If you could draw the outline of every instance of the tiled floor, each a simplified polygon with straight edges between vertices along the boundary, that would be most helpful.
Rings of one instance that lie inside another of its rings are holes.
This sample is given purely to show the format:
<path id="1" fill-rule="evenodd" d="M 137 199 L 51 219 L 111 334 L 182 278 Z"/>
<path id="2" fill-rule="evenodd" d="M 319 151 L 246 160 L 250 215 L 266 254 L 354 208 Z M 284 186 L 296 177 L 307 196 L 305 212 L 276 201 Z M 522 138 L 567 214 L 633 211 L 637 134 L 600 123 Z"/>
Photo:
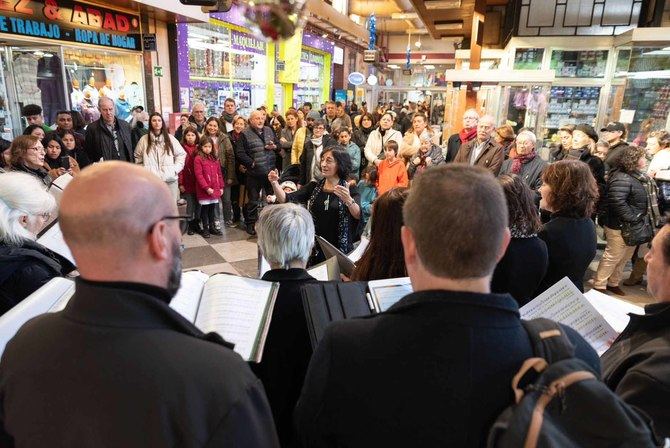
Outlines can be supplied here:
<path id="1" fill-rule="evenodd" d="M 250 277 L 258 277 L 258 258 L 257 239 L 248 235 L 245 231 L 235 228 L 224 228 L 222 237 L 213 235 L 206 239 L 199 235 L 184 235 L 183 242 L 185 248 L 182 258 L 183 269 L 198 269 L 209 275 L 220 272 L 232 273 Z"/>
<path id="2" fill-rule="evenodd" d="M 232 273 L 254 278 L 258 278 L 258 257 L 257 238 L 249 236 L 245 231 L 237 228 L 224 228 L 222 236 L 212 236 L 207 240 L 198 235 L 184 235 L 183 242 L 186 248 L 182 256 L 183 269 L 198 269 L 209 275 L 220 272 Z M 630 287 L 621 285 L 627 295 L 623 297 L 615 296 L 639 305 L 650 303 L 652 299 L 646 290 L 646 279 L 642 285 Z M 586 274 L 586 280 L 591 279 L 596 271 L 599 261 L 602 256 L 602 248 L 605 244 L 601 244 L 596 257 Z M 625 270 L 624 279 L 628 278 L 631 267 L 630 262 Z M 591 288 L 590 284 L 585 280 L 586 291 Z"/>

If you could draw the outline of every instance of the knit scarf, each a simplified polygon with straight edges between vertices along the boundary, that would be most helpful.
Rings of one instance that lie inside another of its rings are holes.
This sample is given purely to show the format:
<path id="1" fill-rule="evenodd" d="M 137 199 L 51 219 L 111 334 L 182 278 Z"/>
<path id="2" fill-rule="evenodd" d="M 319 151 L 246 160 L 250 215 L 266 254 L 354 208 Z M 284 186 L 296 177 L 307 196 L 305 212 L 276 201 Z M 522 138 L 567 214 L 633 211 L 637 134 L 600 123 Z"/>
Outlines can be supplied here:
<path id="1" fill-rule="evenodd" d="M 315 149 L 323 144 L 323 135 L 322 137 L 316 138 L 312 138 L 310 139 Z"/>
<path id="2" fill-rule="evenodd" d="M 535 158 L 537 154 L 535 150 L 527 154 L 523 155 L 517 154 L 512 163 L 512 174 L 519 174 L 521 171 L 523 165 L 528 163 Z"/>
<path id="3" fill-rule="evenodd" d="M 463 128 L 459 133 L 459 136 L 461 143 L 466 143 L 470 141 L 476 137 L 477 133 L 477 129 L 473 128 L 468 130 L 467 128 Z"/>
<path id="4" fill-rule="evenodd" d="M 229 114 L 225 112 L 224 112 L 221 117 L 224 120 L 228 123 L 232 124 L 234 119 L 236 115 L 234 114 Z"/>
<path id="5" fill-rule="evenodd" d="M 338 235 L 337 248 L 342 252 L 346 254 L 353 250 L 353 245 L 351 241 L 349 241 L 350 217 L 348 209 L 342 201 L 336 196 L 338 199 Z M 325 185 L 326 180 L 325 178 L 318 181 L 307 203 L 307 207 L 314 219 L 315 213 L 314 215 L 313 206 L 319 194 L 322 192 Z M 347 183 L 344 179 L 339 179 L 338 185 L 346 187 Z"/>

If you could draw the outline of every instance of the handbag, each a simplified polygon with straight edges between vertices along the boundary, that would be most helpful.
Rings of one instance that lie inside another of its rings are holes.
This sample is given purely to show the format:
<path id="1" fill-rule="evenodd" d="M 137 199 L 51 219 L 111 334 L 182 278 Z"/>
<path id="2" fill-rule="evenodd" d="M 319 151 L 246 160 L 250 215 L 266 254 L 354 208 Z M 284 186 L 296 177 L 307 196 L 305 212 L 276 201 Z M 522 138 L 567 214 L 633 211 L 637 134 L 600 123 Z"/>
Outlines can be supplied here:
<path id="1" fill-rule="evenodd" d="M 646 215 L 636 222 L 621 222 L 621 232 L 623 240 L 627 246 L 635 246 L 649 242 L 653 239 L 654 231 L 649 215 Z"/>

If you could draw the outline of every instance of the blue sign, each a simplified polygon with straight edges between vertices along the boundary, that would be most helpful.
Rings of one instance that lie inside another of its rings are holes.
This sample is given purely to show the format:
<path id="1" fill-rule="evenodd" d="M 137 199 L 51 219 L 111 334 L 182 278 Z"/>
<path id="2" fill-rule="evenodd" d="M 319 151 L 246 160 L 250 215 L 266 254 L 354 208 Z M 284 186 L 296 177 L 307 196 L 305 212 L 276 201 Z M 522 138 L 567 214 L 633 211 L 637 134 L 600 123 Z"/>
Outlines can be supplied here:
<path id="1" fill-rule="evenodd" d="M 346 103 L 347 99 L 347 92 L 344 90 L 336 90 L 335 93 L 335 101 L 339 101 L 343 103 L 343 104 Z"/>
<path id="2" fill-rule="evenodd" d="M 355 86 L 363 85 L 365 81 L 365 77 L 362 73 L 358 72 L 353 72 L 349 74 L 348 79 L 349 83 L 350 83 Z"/>

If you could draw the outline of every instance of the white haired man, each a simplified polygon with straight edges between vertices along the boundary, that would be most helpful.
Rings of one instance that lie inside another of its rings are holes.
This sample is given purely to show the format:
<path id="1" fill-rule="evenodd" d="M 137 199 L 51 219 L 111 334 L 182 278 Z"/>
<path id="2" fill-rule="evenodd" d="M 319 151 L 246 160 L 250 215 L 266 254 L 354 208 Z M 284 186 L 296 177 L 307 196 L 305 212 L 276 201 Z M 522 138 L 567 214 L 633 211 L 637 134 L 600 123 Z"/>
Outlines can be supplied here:
<path id="1" fill-rule="evenodd" d="M 485 115 L 478 120 L 476 138 L 462 145 L 454 160 L 455 163 L 466 163 L 472 166 L 480 166 L 487 169 L 497 176 L 501 168 L 504 158 L 504 152 L 502 147 L 496 143 L 492 136 L 492 134 L 495 129 L 495 119 L 489 115 Z"/>
<path id="2" fill-rule="evenodd" d="M 537 200 L 539 201 L 539 195 L 538 191 L 542 183 L 541 177 L 543 172 L 547 165 L 545 161 L 540 158 L 536 151 L 537 139 L 534 133 L 526 130 L 519 133 L 516 138 L 515 155 L 514 157 L 504 161 L 499 174 L 514 174 L 520 176 L 523 181 L 529 188 L 537 193 Z"/>

